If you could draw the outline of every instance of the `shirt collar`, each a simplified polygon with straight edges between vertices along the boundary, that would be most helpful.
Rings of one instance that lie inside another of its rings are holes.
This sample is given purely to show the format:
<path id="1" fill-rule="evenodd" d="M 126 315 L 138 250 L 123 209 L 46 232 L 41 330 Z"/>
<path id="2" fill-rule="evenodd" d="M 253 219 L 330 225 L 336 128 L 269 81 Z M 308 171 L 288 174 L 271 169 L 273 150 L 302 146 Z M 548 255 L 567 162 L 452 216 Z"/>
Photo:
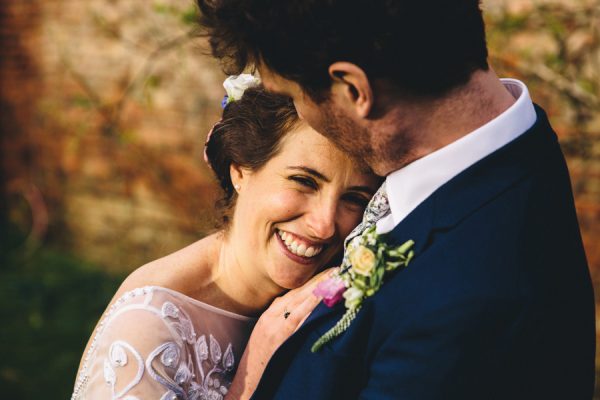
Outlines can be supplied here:
<path id="1" fill-rule="evenodd" d="M 516 100 L 507 110 L 479 128 L 444 147 L 435 151 L 388 175 L 386 179 L 387 191 L 390 208 L 390 214 L 377 223 L 377 233 L 389 232 L 423 201 L 442 185 L 473 164 L 507 144 L 528 130 L 536 121 L 536 113 L 527 88 L 522 82 L 514 79 L 500 79 L 504 86 Z"/>

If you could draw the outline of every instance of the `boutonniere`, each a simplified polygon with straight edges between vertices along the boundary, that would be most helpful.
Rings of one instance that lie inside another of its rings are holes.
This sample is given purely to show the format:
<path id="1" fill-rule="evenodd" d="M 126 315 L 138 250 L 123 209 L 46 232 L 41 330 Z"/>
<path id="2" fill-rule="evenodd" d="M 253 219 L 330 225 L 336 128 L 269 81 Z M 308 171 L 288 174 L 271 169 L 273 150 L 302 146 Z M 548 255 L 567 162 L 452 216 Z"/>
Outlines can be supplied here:
<path id="1" fill-rule="evenodd" d="M 336 324 L 313 344 L 311 351 L 316 353 L 325 344 L 343 333 L 354 319 L 361 308 L 364 299 L 374 295 L 380 288 L 387 274 L 401 267 L 406 267 L 414 255 L 413 247 L 414 241 L 410 240 L 399 246 L 390 246 L 383 240 L 382 236 L 376 233 L 376 226 L 373 225 L 348 243 L 345 257 L 340 270 L 328 279 L 320 283 L 315 290 L 314 294 L 323 298 L 323 302 L 331 308 L 340 301 L 345 298 L 346 312 Z"/>

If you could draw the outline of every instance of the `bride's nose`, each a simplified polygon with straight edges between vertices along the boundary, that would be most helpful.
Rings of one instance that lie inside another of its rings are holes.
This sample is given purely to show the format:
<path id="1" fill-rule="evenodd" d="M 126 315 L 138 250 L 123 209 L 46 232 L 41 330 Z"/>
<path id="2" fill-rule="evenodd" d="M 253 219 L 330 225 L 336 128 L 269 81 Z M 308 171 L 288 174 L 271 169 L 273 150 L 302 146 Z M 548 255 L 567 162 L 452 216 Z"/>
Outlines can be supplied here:
<path id="1" fill-rule="evenodd" d="M 334 236 L 336 228 L 335 220 L 337 207 L 337 202 L 331 199 L 320 199 L 322 200 L 308 205 L 309 210 L 307 212 L 306 216 L 307 227 L 311 235 L 314 235 L 315 239 L 326 240 Z"/>

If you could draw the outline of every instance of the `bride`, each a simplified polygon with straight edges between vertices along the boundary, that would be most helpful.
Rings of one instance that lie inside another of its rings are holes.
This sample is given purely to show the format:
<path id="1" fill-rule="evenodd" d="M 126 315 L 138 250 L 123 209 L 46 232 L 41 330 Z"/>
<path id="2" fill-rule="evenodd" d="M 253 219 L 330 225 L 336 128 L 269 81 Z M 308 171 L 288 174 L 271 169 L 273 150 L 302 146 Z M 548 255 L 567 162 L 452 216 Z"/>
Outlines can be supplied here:
<path id="1" fill-rule="evenodd" d="M 83 356 L 72 399 L 222 399 L 226 397 L 235 372 L 258 317 L 262 315 L 254 334 L 276 347 L 299 326 L 320 300 L 311 294 L 318 278 L 310 279 L 317 273 L 339 261 L 343 240 L 361 219 L 364 208 L 380 183 L 378 178 L 368 172 L 307 125 L 298 117 L 290 100 L 264 91 L 251 76 L 243 75 L 226 81 L 228 94 L 222 120 L 215 125 L 207 141 L 205 155 L 223 190 L 223 197 L 220 203 L 221 225 L 217 232 L 174 253 L 136 269 L 121 285 L 91 337 Z M 238 397 L 241 392 L 232 393 L 227 398 Z"/>

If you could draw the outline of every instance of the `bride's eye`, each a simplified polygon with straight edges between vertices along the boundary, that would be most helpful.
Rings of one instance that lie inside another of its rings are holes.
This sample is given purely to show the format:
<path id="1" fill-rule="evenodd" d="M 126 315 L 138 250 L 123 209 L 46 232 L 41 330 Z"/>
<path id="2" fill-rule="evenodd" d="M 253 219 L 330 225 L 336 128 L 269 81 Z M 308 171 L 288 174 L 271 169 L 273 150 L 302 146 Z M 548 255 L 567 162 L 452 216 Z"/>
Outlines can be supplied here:
<path id="1" fill-rule="evenodd" d="M 365 196 L 359 194 L 353 193 L 348 193 L 343 196 L 342 199 L 347 202 L 354 206 L 354 207 L 361 208 L 361 209 L 366 207 L 370 199 Z"/>
<path id="2" fill-rule="evenodd" d="M 318 186 L 317 182 L 313 179 L 309 177 L 303 176 L 290 176 L 289 179 L 298 183 L 303 186 L 313 189 L 317 189 L 319 187 Z"/>

